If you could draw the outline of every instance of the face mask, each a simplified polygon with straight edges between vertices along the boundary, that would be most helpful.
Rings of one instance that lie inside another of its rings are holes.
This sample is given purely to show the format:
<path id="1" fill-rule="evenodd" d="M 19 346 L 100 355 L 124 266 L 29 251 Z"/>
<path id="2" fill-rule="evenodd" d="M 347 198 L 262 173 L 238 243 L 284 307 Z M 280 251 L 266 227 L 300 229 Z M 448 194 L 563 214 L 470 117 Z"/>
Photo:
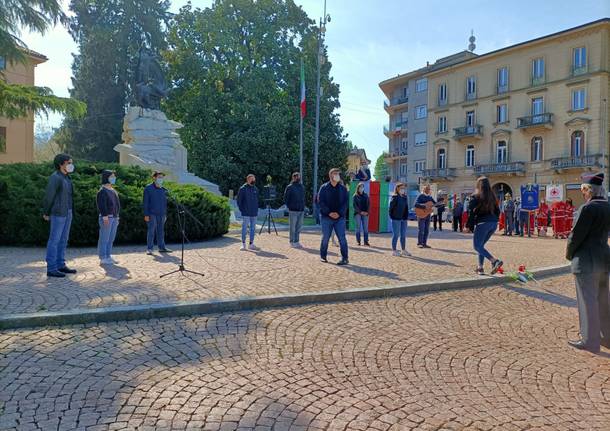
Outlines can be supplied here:
<path id="1" fill-rule="evenodd" d="M 365 191 L 364 190 L 363 188 L 359 188 L 358 191 L 359 194 L 361 194 Z"/>
<path id="2" fill-rule="evenodd" d="M 339 182 L 340 180 L 340 175 L 336 174 L 337 175 L 333 175 L 333 178 L 332 176 L 334 182 Z"/>
<path id="3" fill-rule="evenodd" d="M 113 185 L 116 183 L 116 177 L 111 177 L 109 178 L 109 182 L 112 186 Z"/>
<path id="4" fill-rule="evenodd" d="M 162 178 L 157 178 L 155 181 L 156 185 L 159 187 L 161 187 L 163 185 L 164 179 Z"/>
<path id="5" fill-rule="evenodd" d="M 66 171 L 67 173 L 71 173 L 74 172 L 75 168 L 74 164 L 71 163 L 66 166 Z"/>
<path id="6" fill-rule="evenodd" d="M 257 182 L 254 180 L 252 181 L 248 184 L 253 185 Z"/>
<path id="7" fill-rule="evenodd" d="M 406 191 L 404 189 L 400 189 L 399 192 L 400 195 L 404 196 L 406 193 Z"/>

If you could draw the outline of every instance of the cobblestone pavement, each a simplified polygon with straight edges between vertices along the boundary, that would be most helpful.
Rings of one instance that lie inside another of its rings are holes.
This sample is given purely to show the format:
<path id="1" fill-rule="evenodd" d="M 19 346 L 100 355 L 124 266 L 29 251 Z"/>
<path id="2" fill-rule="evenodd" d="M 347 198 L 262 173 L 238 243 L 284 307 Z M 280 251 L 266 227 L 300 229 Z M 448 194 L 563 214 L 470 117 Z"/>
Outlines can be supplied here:
<path id="1" fill-rule="evenodd" d="M 0 332 L 0 430 L 110 429 L 299 430 L 606 430 L 610 429 L 610 353 L 606 350 L 597 355 L 569 348 L 564 340 L 577 336 L 577 316 L 572 277 L 564 276 L 534 284 L 441 292 L 394 298 L 187 318 L 113 323 L 60 328 Z"/>
<path id="2" fill-rule="evenodd" d="M 233 234 L 211 241 L 189 245 L 185 258 L 188 269 L 205 272 L 205 277 L 175 275 L 164 279 L 159 278 L 160 274 L 176 269 L 180 254 L 146 256 L 143 247 L 116 247 L 116 257 L 120 262 L 119 266 L 101 268 L 94 248 L 68 249 L 69 264 L 80 272 L 66 279 L 46 279 L 43 248 L 0 248 L 0 314 L 61 310 L 209 299 L 222 299 L 286 293 L 311 292 L 401 284 L 407 282 L 443 280 L 474 276 L 476 257 L 472 249 L 472 236 L 452 232 L 432 233 L 431 249 L 416 249 L 415 244 L 416 228 L 410 227 L 408 234 L 408 248 L 413 254 L 412 258 L 391 257 L 391 240 L 388 234 L 371 236 L 372 248 L 356 247 L 353 235 L 349 235 L 351 265 L 344 267 L 319 263 L 319 232 L 302 234 L 303 250 L 289 248 L 286 230 L 278 236 L 265 234 L 256 238 L 262 252 L 239 252 L 239 236 Z M 520 238 L 495 235 L 489 243 L 489 249 L 504 260 L 509 271 L 521 264 L 534 268 L 564 263 L 565 241 L 548 238 Z M 330 245 L 330 261 L 337 262 L 339 249 Z"/>

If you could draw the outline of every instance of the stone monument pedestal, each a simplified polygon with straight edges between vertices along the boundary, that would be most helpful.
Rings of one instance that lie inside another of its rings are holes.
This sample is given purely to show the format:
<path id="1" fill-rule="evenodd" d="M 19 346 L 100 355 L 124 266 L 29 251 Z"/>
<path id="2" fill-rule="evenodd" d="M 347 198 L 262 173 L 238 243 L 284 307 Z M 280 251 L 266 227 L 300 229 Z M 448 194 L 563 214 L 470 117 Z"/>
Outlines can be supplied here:
<path id="1" fill-rule="evenodd" d="M 140 166 L 145 168 L 164 172 L 168 180 L 183 184 L 193 184 L 198 185 L 213 193 L 220 195 L 220 191 L 217 185 L 188 172 L 187 167 L 187 150 L 182 144 L 177 129 L 184 127 L 181 123 L 167 119 L 166 115 L 162 111 L 137 107 L 130 107 L 128 113 L 124 118 L 122 139 L 123 143 L 115 146 L 114 150 L 120 153 L 120 165 Z"/>

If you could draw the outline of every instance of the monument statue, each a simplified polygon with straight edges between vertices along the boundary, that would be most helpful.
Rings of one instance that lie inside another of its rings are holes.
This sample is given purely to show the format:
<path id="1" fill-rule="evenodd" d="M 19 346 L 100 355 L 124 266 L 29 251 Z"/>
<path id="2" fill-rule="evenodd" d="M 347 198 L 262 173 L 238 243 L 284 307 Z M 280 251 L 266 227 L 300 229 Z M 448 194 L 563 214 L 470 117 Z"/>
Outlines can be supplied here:
<path id="1" fill-rule="evenodd" d="M 135 165 L 158 171 L 164 172 L 169 180 L 184 184 L 196 184 L 215 194 L 220 194 L 218 186 L 187 171 L 187 150 L 182 144 L 177 130 L 183 127 L 181 123 L 169 120 L 160 109 L 161 99 L 167 96 L 168 92 L 167 84 L 162 69 L 152 53 L 147 50 L 141 49 L 137 69 L 135 95 L 137 106 L 130 107 L 124 118 L 122 135 L 123 143 L 115 146 L 114 150 L 120 153 L 120 165 Z"/>

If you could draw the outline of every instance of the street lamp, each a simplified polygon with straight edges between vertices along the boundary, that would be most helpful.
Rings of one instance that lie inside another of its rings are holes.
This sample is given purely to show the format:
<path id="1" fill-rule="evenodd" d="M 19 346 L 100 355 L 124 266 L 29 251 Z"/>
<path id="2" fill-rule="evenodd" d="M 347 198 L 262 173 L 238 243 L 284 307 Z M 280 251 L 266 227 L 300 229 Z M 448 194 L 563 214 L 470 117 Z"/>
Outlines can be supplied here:
<path id="1" fill-rule="evenodd" d="M 313 161 L 313 202 L 314 216 L 317 221 L 318 213 L 318 205 L 316 198 L 318 191 L 318 159 L 319 145 L 320 123 L 320 98 L 321 94 L 320 81 L 320 72 L 322 61 L 323 37 L 326 30 L 326 23 L 331 21 L 330 15 L 327 15 L 326 10 L 326 0 L 324 2 L 324 12 L 323 16 L 320 20 L 317 44 L 317 70 L 316 99 L 315 122 L 314 160 Z"/>

